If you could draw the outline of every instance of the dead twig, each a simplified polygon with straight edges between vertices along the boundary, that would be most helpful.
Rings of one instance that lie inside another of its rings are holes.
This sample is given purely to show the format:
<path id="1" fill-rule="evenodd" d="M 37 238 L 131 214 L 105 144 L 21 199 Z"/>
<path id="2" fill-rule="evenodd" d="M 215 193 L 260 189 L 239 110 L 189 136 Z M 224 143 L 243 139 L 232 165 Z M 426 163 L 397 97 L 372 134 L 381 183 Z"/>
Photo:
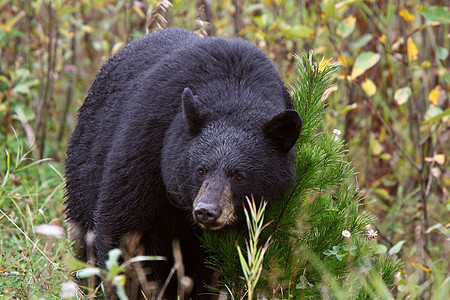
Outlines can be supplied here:
<path id="1" fill-rule="evenodd" d="M 159 0 L 155 5 L 151 11 L 151 12 L 147 20 L 146 34 L 148 34 L 153 26 L 156 25 L 158 29 L 167 27 L 168 22 L 165 18 L 164 15 L 172 5 L 172 3 L 168 0 Z"/>

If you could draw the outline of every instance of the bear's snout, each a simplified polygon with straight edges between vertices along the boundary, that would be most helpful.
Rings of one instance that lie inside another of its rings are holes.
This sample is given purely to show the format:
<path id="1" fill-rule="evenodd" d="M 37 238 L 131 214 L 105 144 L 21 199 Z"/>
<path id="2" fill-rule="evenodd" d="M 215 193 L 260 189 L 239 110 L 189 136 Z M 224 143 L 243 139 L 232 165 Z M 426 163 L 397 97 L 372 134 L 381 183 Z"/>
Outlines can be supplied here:
<path id="1" fill-rule="evenodd" d="M 209 227 L 213 226 L 217 221 L 221 215 L 222 211 L 220 207 L 216 205 L 205 203 L 198 203 L 194 209 L 194 217 L 197 222 L 202 225 Z"/>
<path id="2" fill-rule="evenodd" d="M 233 203 L 233 195 L 229 181 L 225 178 L 221 176 L 213 176 L 204 181 L 193 203 L 193 209 L 192 213 L 195 221 L 202 227 L 209 230 L 217 230 L 233 223 L 236 219 Z"/>

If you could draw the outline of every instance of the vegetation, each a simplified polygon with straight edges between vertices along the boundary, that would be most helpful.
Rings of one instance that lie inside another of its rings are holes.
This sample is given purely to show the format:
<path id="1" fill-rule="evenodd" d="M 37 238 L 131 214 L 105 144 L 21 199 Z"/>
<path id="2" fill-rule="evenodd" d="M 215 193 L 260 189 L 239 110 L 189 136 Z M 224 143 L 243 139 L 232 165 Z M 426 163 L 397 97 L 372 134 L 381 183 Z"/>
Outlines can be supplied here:
<path id="1" fill-rule="evenodd" d="M 294 290 L 277 290 L 273 297 L 285 298 L 294 293 L 302 297 L 332 294 L 339 299 L 351 295 L 364 297 L 444 299 L 450 292 L 449 267 L 449 203 L 450 171 L 447 164 L 449 144 L 449 43 L 450 14 L 445 1 L 417 1 L 340 0 L 317 1 L 272 0 L 252 1 L 233 0 L 215 1 L 143 1 L 99 0 L 92 1 L 50 0 L 0 0 L 0 294 L 6 298 L 20 299 L 35 296 L 47 299 L 69 296 L 74 287 L 67 283 L 71 275 L 65 260 L 71 256 L 63 210 L 63 170 L 64 152 L 80 106 L 100 66 L 126 43 L 158 27 L 177 26 L 193 30 L 203 35 L 240 36 L 255 43 L 272 59 L 295 93 L 298 89 L 297 59 L 292 54 L 312 49 L 315 56 L 333 57 L 341 64 L 335 86 L 327 90 L 327 113 L 319 108 L 326 125 L 321 129 L 331 146 L 339 131 L 339 151 L 346 149 L 357 179 L 345 189 L 336 189 L 343 184 L 331 180 L 323 189 L 328 193 L 320 194 L 320 185 L 310 182 L 310 191 L 304 200 L 324 197 L 320 203 L 332 206 L 358 201 L 366 213 L 364 224 L 371 224 L 371 231 L 363 226 L 348 228 L 350 239 L 345 237 L 339 226 L 333 236 L 340 238 L 330 247 L 318 248 L 314 251 L 324 263 L 315 265 L 316 272 L 302 269 L 299 256 L 298 270 L 286 270 L 298 276 Z M 388 261 L 396 253 L 404 263 L 395 278 L 384 278 L 387 285 L 363 272 L 353 272 L 352 268 L 341 270 L 353 275 L 345 278 L 362 285 L 368 278 L 374 284 L 364 287 L 365 294 L 344 289 L 338 272 L 349 257 L 355 257 L 354 246 L 360 247 L 365 242 L 368 252 L 376 252 L 380 261 L 370 264 L 398 267 L 395 261 Z M 274 261 L 284 255 L 276 251 L 276 240 L 272 238 L 262 265 L 276 267 Z M 329 290 L 314 285 L 316 278 L 329 279 Z M 258 282 L 261 286 L 272 279 L 264 269 Z M 304 233 L 314 224 L 298 224 L 298 230 Z M 301 136 L 316 138 L 313 125 L 310 132 L 304 131 Z M 243 274 L 237 274 L 234 282 L 244 285 Z M 261 239 L 270 232 L 270 225 L 262 231 Z M 235 255 L 239 263 L 238 251 L 234 246 Z M 266 223 L 272 217 L 265 215 Z"/>
<path id="2" fill-rule="evenodd" d="M 331 135 L 323 131 L 326 101 L 324 97 L 333 74 L 338 68 L 338 64 L 332 64 L 326 60 L 313 61 L 312 51 L 308 56 L 304 52 L 297 60 L 298 77 L 293 87 L 294 106 L 303 118 L 303 128 L 297 144 L 297 163 L 296 167 L 297 181 L 292 190 L 288 191 L 283 199 L 272 205 L 267 213 L 270 222 L 263 227 L 264 206 L 257 212 L 255 205 L 250 205 L 251 219 L 247 213 L 249 237 L 243 235 L 237 230 L 229 234 L 232 238 L 226 238 L 214 232 L 204 233 L 204 243 L 212 256 L 211 265 L 222 274 L 226 286 L 234 298 L 252 297 L 260 273 L 264 270 L 262 281 L 259 285 L 259 294 L 266 297 L 277 298 L 326 298 L 329 293 L 344 298 L 387 297 L 391 296 L 388 287 L 392 287 L 395 274 L 399 271 L 401 263 L 394 255 L 399 251 L 390 249 L 389 253 L 379 248 L 377 242 L 371 240 L 378 235 L 369 228 L 374 219 L 372 215 L 362 212 L 359 207 L 360 197 L 359 191 L 350 180 L 355 174 L 350 164 L 345 158 L 344 144 L 339 131 L 335 129 Z M 242 245 L 245 238 L 250 240 L 246 242 L 248 259 L 245 261 L 238 244 L 239 262 L 233 259 L 237 242 Z M 244 273 L 246 288 L 242 287 L 243 282 L 238 277 L 235 270 L 240 265 Z M 260 235 L 266 244 L 260 248 L 257 242 Z M 262 235 L 261 231 L 265 226 L 270 237 Z M 381 291 L 373 287 L 378 285 L 386 289 Z M 264 264 L 260 263 L 265 255 Z"/>

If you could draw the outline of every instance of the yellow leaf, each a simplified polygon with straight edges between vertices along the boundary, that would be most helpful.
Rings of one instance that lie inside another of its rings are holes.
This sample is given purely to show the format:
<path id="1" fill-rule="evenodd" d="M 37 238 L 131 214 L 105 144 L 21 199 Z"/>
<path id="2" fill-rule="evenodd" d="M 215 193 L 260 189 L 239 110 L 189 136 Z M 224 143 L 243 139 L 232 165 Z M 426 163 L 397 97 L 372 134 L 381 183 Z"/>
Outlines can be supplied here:
<path id="1" fill-rule="evenodd" d="M 350 16 L 344 19 L 344 22 L 348 25 L 354 25 L 356 22 L 356 17 L 355 17 L 352 15 L 350 15 Z"/>
<path id="2" fill-rule="evenodd" d="M 381 127 L 379 134 L 378 139 L 380 143 L 383 143 L 386 136 L 386 129 L 383 127 Z"/>
<path id="3" fill-rule="evenodd" d="M 107 3 L 105 2 L 108 2 L 103 0 L 101 1 L 96 1 L 95 4 L 96 6 L 105 7 L 106 7 Z"/>
<path id="4" fill-rule="evenodd" d="M 386 35 L 384 34 L 379 37 L 378 38 L 379 41 L 383 44 L 385 44 L 387 39 Z"/>
<path id="5" fill-rule="evenodd" d="M 388 153 L 383 153 L 381 154 L 380 154 L 378 158 L 382 160 L 383 160 L 387 161 L 392 159 L 392 155 Z"/>
<path id="6" fill-rule="evenodd" d="M 412 266 L 417 267 L 418 267 L 424 271 L 431 274 L 432 272 L 433 271 L 429 268 L 420 263 L 413 261 L 411 263 Z"/>
<path id="7" fill-rule="evenodd" d="M 431 62 L 427 60 L 426 60 L 422 62 L 421 65 L 422 68 L 430 68 L 431 66 Z"/>
<path id="8" fill-rule="evenodd" d="M 361 86 L 367 95 L 368 96 L 370 97 L 374 95 L 375 94 L 377 89 L 375 84 L 371 80 L 367 78 L 361 85 Z"/>
<path id="9" fill-rule="evenodd" d="M 437 105 L 438 101 L 439 93 L 439 86 L 437 86 L 429 93 L 428 98 L 434 105 Z"/>
<path id="10" fill-rule="evenodd" d="M 443 165 L 445 162 L 445 156 L 442 154 L 437 154 L 433 156 L 434 161 L 435 161 L 439 164 Z"/>
<path id="11" fill-rule="evenodd" d="M 117 278 L 119 283 L 120 283 L 120 285 L 124 286 L 126 281 L 126 277 L 122 275 L 118 276 L 115 277 Z"/>
<path id="12" fill-rule="evenodd" d="M 87 33 L 90 34 L 88 33 L 92 33 L 93 29 L 91 26 L 87 25 L 82 25 L 82 30 Z"/>
<path id="13" fill-rule="evenodd" d="M 118 42 L 115 44 L 114 45 L 112 49 L 112 54 L 114 54 L 118 52 L 118 51 L 124 47 L 125 43 L 123 42 Z"/>
<path id="14" fill-rule="evenodd" d="M 378 140 L 372 139 L 370 142 L 372 150 L 372 155 L 374 156 L 378 156 L 382 153 L 383 149 L 383 147 L 379 142 Z"/>
<path id="15" fill-rule="evenodd" d="M 447 72 L 445 68 L 443 66 L 441 69 L 440 67 L 437 71 L 438 76 L 442 76 L 446 74 Z"/>
<path id="16" fill-rule="evenodd" d="M 442 154 L 437 154 L 432 157 L 426 157 L 423 159 L 427 162 L 435 162 L 441 165 L 443 165 L 445 162 L 445 156 Z"/>
<path id="17" fill-rule="evenodd" d="M 324 70 L 331 62 L 332 61 L 328 60 L 322 59 L 322 60 L 319 64 L 319 70 L 320 72 Z"/>
<path id="18" fill-rule="evenodd" d="M 322 101 L 323 101 L 327 100 L 330 94 L 338 90 L 337 86 L 333 86 L 329 88 L 325 91 L 325 92 L 321 100 Z"/>
<path id="19" fill-rule="evenodd" d="M 449 186 L 450 184 L 450 177 L 448 177 L 444 175 L 442 179 L 444 184 L 444 186 Z"/>
<path id="20" fill-rule="evenodd" d="M 338 61 L 342 64 L 342 66 L 346 68 L 347 66 L 348 68 L 348 63 L 347 59 L 343 56 L 339 55 L 338 57 Z"/>
<path id="21" fill-rule="evenodd" d="M 68 28 L 69 27 L 71 23 L 67 20 L 66 20 L 62 22 L 61 27 L 64 28 Z"/>
<path id="22" fill-rule="evenodd" d="M 415 16 L 408 11 L 409 10 L 405 8 L 401 8 L 399 12 L 399 16 L 403 18 L 405 21 L 410 22 L 414 21 L 415 20 Z"/>
<path id="23" fill-rule="evenodd" d="M 429 101 L 433 103 L 434 105 L 438 105 L 439 101 L 439 100 L 442 96 L 445 97 L 444 91 L 443 91 L 439 85 L 438 85 L 429 93 L 428 97 Z"/>
<path id="24" fill-rule="evenodd" d="M 417 60 L 418 56 L 418 50 L 416 45 L 412 39 L 413 38 L 408 38 L 407 41 L 407 49 L 408 59 L 409 61 L 413 61 Z"/>
<path id="25" fill-rule="evenodd" d="M 0 28 L 1 28 L 6 32 L 12 31 L 11 30 L 17 22 L 21 20 L 26 14 L 26 12 L 22 10 L 19 14 L 16 15 L 5 23 L 6 24 L 0 24 Z"/>

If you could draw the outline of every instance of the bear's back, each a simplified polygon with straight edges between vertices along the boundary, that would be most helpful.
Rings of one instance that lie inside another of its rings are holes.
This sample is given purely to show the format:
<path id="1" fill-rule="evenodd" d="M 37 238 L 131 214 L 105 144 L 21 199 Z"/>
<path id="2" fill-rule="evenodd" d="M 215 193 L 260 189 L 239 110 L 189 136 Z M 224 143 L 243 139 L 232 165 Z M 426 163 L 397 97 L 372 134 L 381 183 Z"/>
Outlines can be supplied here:
<path id="1" fill-rule="evenodd" d="M 66 160 L 67 210 L 69 218 L 85 228 L 92 228 L 92 218 L 98 197 L 101 180 L 103 176 L 105 160 L 120 127 L 124 112 L 126 112 L 130 101 L 136 100 L 136 85 L 145 72 L 151 72 L 152 68 L 174 52 L 187 46 L 197 40 L 202 39 L 198 36 L 183 29 L 174 28 L 159 31 L 142 37 L 130 43 L 114 55 L 103 65 L 89 91 L 88 95 L 79 111 L 78 122 L 68 147 Z"/>
<path id="2" fill-rule="evenodd" d="M 174 28 L 172 29 L 162 30 L 142 37 L 129 43 L 125 47 L 115 54 L 103 65 L 96 78 L 83 105 L 80 110 L 80 116 L 82 119 L 84 111 L 88 110 L 90 114 L 99 108 L 109 107 L 109 104 L 104 102 L 106 99 L 115 98 L 113 94 L 118 92 L 130 100 L 130 89 L 134 83 L 144 72 L 148 72 L 159 62 L 172 55 L 174 51 L 187 47 L 192 43 L 201 38 L 196 35 L 184 30 Z"/>

